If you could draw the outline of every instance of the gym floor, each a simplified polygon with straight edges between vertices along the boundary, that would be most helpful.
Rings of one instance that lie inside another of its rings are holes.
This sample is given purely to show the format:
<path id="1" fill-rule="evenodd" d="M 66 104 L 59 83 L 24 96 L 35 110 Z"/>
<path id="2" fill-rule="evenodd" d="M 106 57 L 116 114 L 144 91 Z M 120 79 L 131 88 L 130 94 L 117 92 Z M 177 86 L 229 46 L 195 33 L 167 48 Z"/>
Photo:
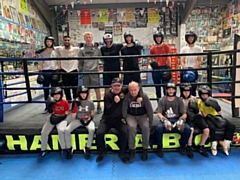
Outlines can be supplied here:
<path id="1" fill-rule="evenodd" d="M 119 180 L 117 179 L 126 180 L 145 180 L 149 179 L 154 180 L 164 179 L 171 180 L 208 180 L 212 179 L 225 180 L 235 180 L 240 177 L 240 173 L 239 169 L 240 165 L 240 150 L 232 149 L 229 156 L 224 155 L 220 149 L 217 156 L 213 156 L 208 152 L 210 156 L 206 158 L 201 155 L 197 152 L 194 153 L 195 157 L 191 160 L 187 156 L 183 156 L 178 152 L 165 152 L 162 159 L 158 158 L 154 152 L 149 153 L 149 159 L 145 162 L 141 161 L 141 153 L 137 153 L 134 161 L 128 164 L 123 164 L 116 154 L 108 154 L 101 163 L 96 163 L 97 154 L 92 154 L 90 160 L 85 160 L 82 154 L 74 154 L 73 159 L 70 160 L 62 159 L 59 153 L 50 153 L 43 159 L 41 161 L 37 160 L 37 154 L 0 155 L 0 179 L 3 180 L 52 180 L 96 180 L 94 179 L 103 180 Z"/>

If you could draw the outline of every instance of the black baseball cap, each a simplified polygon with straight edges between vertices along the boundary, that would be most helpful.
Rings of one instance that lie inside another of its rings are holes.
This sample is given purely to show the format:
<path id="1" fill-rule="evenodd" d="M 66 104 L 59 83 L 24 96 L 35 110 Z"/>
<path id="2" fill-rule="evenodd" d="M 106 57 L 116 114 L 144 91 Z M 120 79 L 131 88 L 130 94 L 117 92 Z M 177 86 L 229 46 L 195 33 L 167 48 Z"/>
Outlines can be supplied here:
<path id="1" fill-rule="evenodd" d="M 111 83 L 111 85 L 122 85 L 122 80 L 119 78 L 114 78 Z"/>

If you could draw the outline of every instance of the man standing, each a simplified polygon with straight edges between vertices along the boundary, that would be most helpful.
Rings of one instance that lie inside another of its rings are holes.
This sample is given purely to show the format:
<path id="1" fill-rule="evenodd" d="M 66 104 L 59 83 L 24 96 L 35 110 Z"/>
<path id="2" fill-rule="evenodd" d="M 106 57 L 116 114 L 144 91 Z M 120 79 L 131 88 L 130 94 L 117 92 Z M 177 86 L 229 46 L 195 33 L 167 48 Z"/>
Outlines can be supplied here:
<path id="1" fill-rule="evenodd" d="M 112 34 L 106 34 L 103 36 L 103 40 L 105 45 L 101 47 L 101 52 L 103 56 L 118 56 L 120 55 L 120 51 L 123 46 L 122 44 L 114 44 L 113 41 Z M 119 58 L 105 58 L 104 61 L 104 65 L 103 70 L 106 71 L 121 71 L 120 66 L 120 62 Z M 103 74 L 103 84 L 105 85 L 109 85 L 110 87 L 112 79 L 119 77 L 119 73 L 111 73 L 107 74 Z M 105 95 L 109 89 L 110 88 L 105 88 Z"/>
<path id="2" fill-rule="evenodd" d="M 199 56 L 196 55 L 192 56 L 181 56 L 181 65 L 182 69 L 191 69 L 188 71 L 181 71 L 181 83 L 185 82 L 194 83 L 197 81 L 198 77 L 198 71 L 193 69 L 196 68 L 200 68 L 202 60 L 202 56 Z M 181 49 L 181 53 L 190 53 L 188 54 L 197 53 L 202 53 L 203 51 L 201 47 L 197 45 L 195 45 L 195 43 L 197 40 L 197 35 L 193 32 L 191 31 L 185 34 L 185 39 L 188 45 L 184 47 Z M 192 84 L 192 89 L 191 94 L 194 96 L 196 96 L 196 92 L 197 86 L 196 84 Z"/>
<path id="3" fill-rule="evenodd" d="M 66 73 L 62 75 L 64 90 L 66 97 L 67 101 L 70 103 L 72 102 L 72 98 L 73 97 L 74 100 L 77 96 L 78 77 L 78 74 L 70 74 L 78 72 L 78 60 L 76 59 L 72 59 L 74 60 L 61 60 L 61 71 Z M 71 44 L 71 38 L 68 36 L 64 36 L 63 39 L 64 47 L 57 47 L 57 51 L 59 52 L 60 57 L 69 58 L 78 57 L 79 49 L 78 47 L 72 47 Z M 71 88 L 72 90 L 72 97 L 70 90 Z"/>
<path id="4" fill-rule="evenodd" d="M 150 48 L 150 53 L 151 55 L 158 54 L 169 54 L 171 53 L 171 49 L 170 46 L 165 43 L 164 42 L 164 35 L 160 32 L 158 31 L 153 34 L 153 40 L 157 43 Z M 152 61 L 151 65 L 153 70 L 159 70 L 170 69 L 171 65 L 171 59 L 168 55 L 168 57 L 157 57 L 149 58 L 153 60 Z M 165 76 L 163 71 L 154 71 L 153 73 L 152 71 L 152 76 L 154 84 L 167 84 L 171 79 L 171 72 L 169 71 L 164 73 L 168 73 L 169 74 L 167 78 Z M 162 96 L 161 95 L 161 86 L 155 86 L 157 99 L 159 100 Z M 157 110 L 155 110 L 155 113 L 157 113 Z"/>
<path id="5" fill-rule="evenodd" d="M 133 81 L 133 82 L 129 83 L 128 90 L 129 88 L 129 92 L 125 97 L 123 103 L 122 114 L 128 125 L 129 136 L 128 141 L 130 152 L 129 161 L 133 161 L 134 160 L 135 152 L 135 138 L 137 131 L 137 125 L 139 125 L 141 129 L 142 133 L 143 150 L 142 159 L 145 162 L 148 158 L 147 151 L 149 143 L 150 131 L 150 127 L 153 120 L 153 111 L 151 103 L 146 93 L 143 93 L 142 100 L 141 104 L 137 102 L 137 97 L 139 93 L 140 88 L 138 83 Z"/>
<path id="6" fill-rule="evenodd" d="M 47 72 L 50 74 L 45 74 L 43 75 L 44 79 L 43 83 L 43 87 L 49 87 L 50 85 L 53 87 L 58 85 L 58 79 L 53 77 L 52 73 L 53 73 L 60 70 L 60 62 L 55 60 L 51 61 L 40 61 L 39 64 L 38 69 L 39 67 L 39 72 Z M 58 57 L 58 53 L 54 50 L 54 38 L 50 36 L 46 36 L 44 40 L 45 48 L 35 52 L 37 53 L 39 58 L 56 58 Z M 44 97 L 45 101 L 48 99 L 49 95 L 49 89 L 44 89 Z M 44 114 L 48 113 L 47 108 L 46 106 L 42 114 Z"/>
<path id="7" fill-rule="evenodd" d="M 84 35 L 85 45 L 81 48 L 79 53 L 79 57 L 84 57 L 101 56 L 101 52 L 99 48 L 95 48 L 93 44 L 93 36 L 91 32 L 85 32 Z M 79 67 L 80 71 L 85 72 L 98 72 L 98 59 L 89 59 L 85 60 L 80 60 L 79 65 Z M 83 76 L 83 84 L 85 87 L 94 86 L 100 86 L 100 81 L 99 74 L 88 74 Z M 101 98 L 100 90 L 99 88 L 95 88 L 96 98 L 98 100 L 102 99 Z M 102 110 L 100 106 L 100 102 L 98 102 L 97 105 L 97 114 L 101 114 L 102 112 Z M 90 93 L 90 88 L 89 90 L 89 95 Z"/>
<path id="8" fill-rule="evenodd" d="M 141 55 L 141 51 L 143 48 L 143 46 L 139 45 L 134 42 L 132 33 L 130 32 L 125 32 L 124 35 L 124 39 L 126 44 L 122 47 L 121 51 L 121 55 L 125 56 L 130 55 Z M 138 62 L 142 59 L 140 58 L 131 57 L 127 58 L 123 58 L 123 71 L 139 71 L 139 67 Z M 133 81 L 140 83 L 141 79 L 140 78 L 140 72 L 136 72 L 132 73 L 124 73 L 124 77 L 123 84 L 126 85 Z"/>

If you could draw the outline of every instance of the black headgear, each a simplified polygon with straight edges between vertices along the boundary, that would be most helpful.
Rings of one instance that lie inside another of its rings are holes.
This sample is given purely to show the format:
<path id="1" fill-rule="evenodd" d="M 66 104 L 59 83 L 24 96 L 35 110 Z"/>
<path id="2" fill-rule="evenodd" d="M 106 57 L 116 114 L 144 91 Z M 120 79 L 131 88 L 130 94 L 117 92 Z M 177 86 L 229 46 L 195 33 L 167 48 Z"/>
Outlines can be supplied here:
<path id="1" fill-rule="evenodd" d="M 124 33 L 124 37 L 125 43 L 128 43 L 126 39 L 129 35 L 130 36 L 132 37 L 131 43 L 133 43 L 133 34 L 129 31 L 128 31 Z"/>
<path id="2" fill-rule="evenodd" d="M 164 35 L 159 31 L 156 31 L 153 35 L 153 40 L 154 40 L 156 44 L 161 44 L 162 43 L 164 39 Z M 157 43 L 156 39 L 157 37 L 161 37 L 161 39 L 160 43 Z"/>
<path id="3" fill-rule="evenodd" d="M 111 39 L 111 45 L 113 41 L 113 37 L 112 34 L 108 34 L 110 33 L 103 35 L 103 41 L 106 45 L 107 44 L 106 41 L 106 39 Z"/>
<path id="4" fill-rule="evenodd" d="M 82 86 L 80 87 L 79 87 L 77 92 L 78 94 L 78 96 L 80 100 L 86 100 L 87 99 L 89 94 L 88 93 L 88 88 L 84 87 L 86 86 Z M 86 93 L 87 95 L 85 99 L 83 99 L 80 95 L 80 93 Z"/>
<path id="5" fill-rule="evenodd" d="M 212 96 L 211 95 L 212 92 L 210 87 L 206 85 L 202 85 L 204 86 L 200 86 L 198 90 L 198 94 L 200 98 L 204 101 L 204 99 L 202 99 L 201 95 L 204 94 L 208 94 L 208 96 Z"/>
<path id="6" fill-rule="evenodd" d="M 58 101 L 58 102 L 62 100 L 63 94 L 63 92 L 61 88 L 59 87 L 52 87 L 51 90 L 51 94 L 52 98 L 55 94 L 60 94 L 61 97 L 60 98 Z"/>
<path id="7" fill-rule="evenodd" d="M 189 44 L 193 44 L 197 41 L 197 37 L 196 33 L 192 32 L 194 31 L 190 31 L 186 33 L 185 36 L 185 41 Z M 194 39 L 192 43 L 189 43 L 188 41 L 188 37 L 190 36 L 194 36 Z"/>
<path id="8" fill-rule="evenodd" d="M 51 49 L 53 47 L 54 43 L 54 37 L 50 36 L 46 36 L 44 40 L 45 47 L 47 47 L 47 43 L 46 42 L 47 40 L 51 40 L 52 42 L 52 44 Z"/>
<path id="9" fill-rule="evenodd" d="M 184 83 L 180 84 L 180 97 L 185 98 L 183 99 L 187 99 L 191 97 L 191 91 L 192 87 L 190 83 Z M 190 93 L 188 97 L 186 97 L 183 95 L 183 91 L 190 91 Z"/>
<path id="10" fill-rule="evenodd" d="M 177 90 L 176 85 L 173 83 L 167 83 L 166 88 L 166 95 L 172 97 L 172 96 L 176 96 Z M 173 95 L 169 95 L 167 91 L 167 89 L 168 89 L 171 88 L 175 89 L 175 91 Z"/>

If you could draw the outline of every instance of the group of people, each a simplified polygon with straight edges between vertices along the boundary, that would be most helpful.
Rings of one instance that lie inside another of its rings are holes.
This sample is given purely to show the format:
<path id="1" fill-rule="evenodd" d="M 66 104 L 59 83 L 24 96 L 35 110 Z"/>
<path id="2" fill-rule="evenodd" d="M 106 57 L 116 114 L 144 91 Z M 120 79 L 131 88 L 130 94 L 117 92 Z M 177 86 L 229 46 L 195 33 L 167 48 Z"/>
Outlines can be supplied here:
<path id="1" fill-rule="evenodd" d="M 103 58 L 104 64 L 104 71 L 116 71 L 116 73 L 103 73 L 103 83 L 110 87 L 105 89 L 103 115 L 96 133 L 96 142 L 100 152 L 96 160 L 98 162 L 102 161 L 107 154 L 107 149 L 104 139 L 104 135 L 112 128 L 116 128 L 119 133 L 119 157 L 125 163 L 134 160 L 135 154 L 135 136 L 137 132 L 137 126 L 141 127 L 143 145 L 142 160 L 145 161 L 148 159 L 148 148 L 151 124 L 153 120 L 153 110 L 149 99 L 146 93 L 144 93 L 140 85 L 140 75 L 138 63 L 139 58 L 133 57 L 125 57 L 125 55 L 140 55 L 142 47 L 134 42 L 133 35 L 129 32 L 124 33 L 125 44 L 114 44 L 112 34 L 104 34 L 103 39 L 105 45 L 99 49 L 93 46 L 93 34 L 87 31 L 84 35 L 85 45 L 80 48 L 70 46 L 70 36 L 64 36 L 64 47 L 53 47 L 54 41 L 52 37 L 46 37 L 45 42 L 46 48 L 39 51 L 40 57 L 70 57 L 115 56 L 124 55 L 123 64 L 123 71 L 133 71 L 124 74 L 123 83 L 119 77 L 120 65 L 119 57 Z M 157 71 L 171 68 L 171 61 L 170 57 L 153 57 L 149 58 L 153 69 L 153 78 L 154 84 L 165 84 L 163 97 L 161 93 L 161 86 L 156 86 L 156 93 L 158 101 L 158 106 L 155 112 L 160 120 L 157 126 L 156 131 L 157 142 L 158 148 L 157 153 L 159 157 L 163 157 L 163 133 L 166 131 L 175 131 L 181 134 L 181 138 L 179 142 L 181 155 L 187 154 L 189 158 L 194 158 L 193 154 L 192 141 L 195 127 L 201 129 L 203 134 L 197 149 L 203 156 L 209 157 L 204 147 L 205 143 L 209 136 L 212 143 L 211 151 L 213 155 L 217 155 L 217 139 L 215 133 L 216 128 L 225 128 L 224 140 L 219 142 L 227 156 L 231 141 L 235 128 L 233 124 L 221 116 L 221 109 L 217 101 L 211 97 L 211 89 L 207 86 L 201 86 L 197 92 L 201 100 L 197 100 L 196 95 L 198 74 L 195 68 L 199 68 L 202 60 L 201 56 L 192 55 L 192 56 L 181 57 L 181 64 L 183 71 L 181 71 L 181 84 L 180 86 L 181 94 L 180 98 L 176 96 L 177 88 L 175 84 L 171 82 L 171 78 L 170 71 Z M 59 134 L 63 157 L 72 158 L 73 148 L 71 147 L 70 134 L 74 129 L 80 126 L 85 126 L 89 132 L 88 142 L 84 150 L 86 160 L 90 158 L 90 150 L 95 130 L 95 126 L 93 122 L 95 108 L 93 103 L 89 98 L 90 91 L 91 86 L 100 86 L 99 76 L 98 73 L 93 73 L 98 71 L 98 60 L 88 59 L 80 60 L 43 61 L 40 65 L 40 71 L 49 71 L 53 74 L 58 71 L 65 72 L 62 76 L 63 88 L 66 96 L 66 100 L 62 99 L 63 95 L 62 89 L 52 82 L 54 76 L 44 75 L 44 80 L 51 78 L 43 86 L 48 87 L 50 83 L 54 87 L 51 92 L 51 96 L 49 101 L 48 94 L 48 88 L 44 90 L 46 102 L 46 112 L 51 113 L 50 119 L 47 120 L 42 130 L 42 147 L 40 157 L 44 157 L 46 153 L 47 139 L 48 135 L 54 126 L 56 126 Z M 161 32 L 157 32 L 152 35 L 156 45 L 152 46 L 150 50 L 150 54 L 171 54 L 171 47 L 164 42 L 164 37 Z M 196 53 L 203 52 L 201 48 L 195 44 L 197 36 L 193 31 L 186 34 L 185 38 L 188 45 L 181 50 L 181 53 Z M 84 72 L 91 72 L 91 74 L 84 74 L 83 81 L 83 86 L 77 90 L 78 80 L 78 74 L 73 72 Z M 68 125 L 66 119 L 69 112 L 69 103 L 72 102 L 71 114 L 75 120 Z M 101 99 L 99 88 L 95 88 L 97 101 Z M 97 113 L 102 113 L 99 101 L 97 107 Z M 128 158 L 126 155 L 127 144 L 128 144 L 129 154 Z M 69 87 L 72 87 L 72 99 Z M 129 85 L 125 88 L 123 85 Z"/>

